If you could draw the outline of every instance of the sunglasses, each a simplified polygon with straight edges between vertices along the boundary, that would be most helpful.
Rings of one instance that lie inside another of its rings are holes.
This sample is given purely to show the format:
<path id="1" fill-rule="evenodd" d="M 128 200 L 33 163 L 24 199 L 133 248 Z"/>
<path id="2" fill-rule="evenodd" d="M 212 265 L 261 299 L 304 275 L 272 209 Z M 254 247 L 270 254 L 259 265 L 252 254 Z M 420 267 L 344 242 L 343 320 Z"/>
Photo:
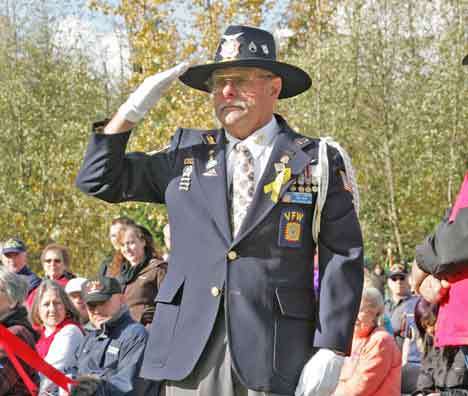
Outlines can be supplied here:
<path id="1" fill-rule="evenodd" d="M 405 280 L 405 276 L 399 275 L 394 276 L 390 277 L 391 280 L 395 282 L 398 281 L 403 281 Z"/>
<path id="2" fill-rule="evenodd" d="M 63 261 L 59 259 L 45 259 L 44 262 L 48 263 L 52 263 L 52 262 L 56 263 L 60 263 Z"/>

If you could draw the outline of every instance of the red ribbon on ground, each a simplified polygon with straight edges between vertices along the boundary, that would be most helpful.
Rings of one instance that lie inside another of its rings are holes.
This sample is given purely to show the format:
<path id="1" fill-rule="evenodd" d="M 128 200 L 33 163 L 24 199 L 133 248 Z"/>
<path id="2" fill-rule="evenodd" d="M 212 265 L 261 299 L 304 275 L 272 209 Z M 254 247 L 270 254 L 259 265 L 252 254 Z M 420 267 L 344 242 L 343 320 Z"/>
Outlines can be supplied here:
<path id="1" fill-rule="evenodd" d="M 17 359 L 18 357 L 32 368 L 38 371 L 47 377 L 61 388 L 67 392 L 69 392 L 69 385 L 74 385 L 78 383 L 71 379 L 61 372 L 43 360 L 39 354 L 21 339 L 13 334 L 4 326 L 0 324 L 0 344 L 4 349 L 7 355 L 30 391 L 33 395 L 37 394 L 37 387 L 31 380 Z"/>

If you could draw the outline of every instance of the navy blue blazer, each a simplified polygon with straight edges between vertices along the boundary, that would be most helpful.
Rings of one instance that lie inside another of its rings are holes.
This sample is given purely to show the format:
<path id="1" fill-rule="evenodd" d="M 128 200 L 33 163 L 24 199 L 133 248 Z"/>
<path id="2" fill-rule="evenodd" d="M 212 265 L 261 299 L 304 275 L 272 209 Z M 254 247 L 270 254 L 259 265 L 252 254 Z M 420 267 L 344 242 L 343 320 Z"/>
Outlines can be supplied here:
<path id="1" fill-rule="evenodd" d="M 234 369 L 245 386 L 254 390 L 292 395 L 303 366 L 318 348 L 324 347 L 349 354 L 355 321 L 359 309 L 363 278 L 363 241 L 351 194 L 345 187 L 340 173 L 343 169 L 342 159 L 334 149 L 329 148 L 329 186 L 327 200 L 322 213 L 319 243 L 320 291 L 317 302 L 313 287 L 313 259 L 316 249 L 311 232 L 315 198 L 302 202 L 284 197 L 310 163 L 314 164 L 318 154 L 318 140 L 304 137 L 293 131 L 280 116 L 276 116 L 281 129 L 268 164 L 256 190 L 252 203 L 237 236 L 233 238 L 231 234 L 226 176 L 224 132 L 219 130 L 207 131 L 180 129 L 176 132 L 168 149 L 152 155 L 125 152 L 130 133 L 111 135 L 93 133 L 76 184 L 83 192 L 109 202 L 136 201 L 165 203 L 168 209 L 172 246 L 167 275 L 156 298 L 157 305 L 142 368 L 143 378 L 181 380 L 192 372 L 209 338 L 221 304 L 225 314 L 228 338 Z M 286 165 L 291 169 L 292 178 L 282 186 L 279 199 L 276 203 L 263 188 L 275 179 L 278 171 L 274 165 L 284 162 L 285 155 L 289 160 Z"/>

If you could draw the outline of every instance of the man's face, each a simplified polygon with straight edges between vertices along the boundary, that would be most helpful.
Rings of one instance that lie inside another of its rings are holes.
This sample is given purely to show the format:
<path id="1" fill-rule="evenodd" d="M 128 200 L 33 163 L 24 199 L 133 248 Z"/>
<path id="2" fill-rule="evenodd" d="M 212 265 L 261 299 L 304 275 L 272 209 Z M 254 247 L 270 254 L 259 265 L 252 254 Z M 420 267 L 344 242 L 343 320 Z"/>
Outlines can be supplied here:
<path id="1" fill-rule="evenodd" d="M 12 272 L 17 273 L 21 271 L 26 264 L 27 262 L 27 256 L 26 252 L 11 252 L 3 255 L 2 261 L 8 270 Z"/>
<path id="2" fill-rule="evenodd" d="M 410 293 L 410 289 L 407 275 L 393 275 L 388 278 L 388 285 L 392 294 L 393 298 L 401 298 L 406 296 Z"/>
<path id="3" fill-rule="evenodd" d="M 87 303 L 86 305 L 90 321 L 94 327 L 99 328 L 106 322 L 116 315 L 119 311 L 122 305 L 123 301 L 123 294 L 113 294 L 110 299 L 104 302 L 100 303 Z"/>
<path id="4" fill-rule="evenodd" d="M 63 276 L 66 269 L 62 253 L 60 251 L 51 249 L 47 251 L 44 255 L 43 263 L 42 263 L 44 271 L 47 277 L 53 280 L 59 279 Z"/>
<path id="5" fill-rule="evenodd" d="M 256 130 L 268 123 L 271 119 L 273 114 L 275 104 L 281 90 L 281 78 L 273 75 L 270 71 L 257 68 L 243 67 L 237 67 L 218 70 L 214 72 L 210 82 L 216 116 L 224 128 L 228 130 L 230 134 L 240 139 L 246 138 Z"/>
<path id="6" fill-rule="evenodd" d="M 85 303 L 82 297 L 82 293 L 79 291 L 75 292 L 72 292 L 68 294 L 69 297 L 72 303 L 79 313 L 81 318 L 88 320 L 89 318 L 87 308 Z"/>

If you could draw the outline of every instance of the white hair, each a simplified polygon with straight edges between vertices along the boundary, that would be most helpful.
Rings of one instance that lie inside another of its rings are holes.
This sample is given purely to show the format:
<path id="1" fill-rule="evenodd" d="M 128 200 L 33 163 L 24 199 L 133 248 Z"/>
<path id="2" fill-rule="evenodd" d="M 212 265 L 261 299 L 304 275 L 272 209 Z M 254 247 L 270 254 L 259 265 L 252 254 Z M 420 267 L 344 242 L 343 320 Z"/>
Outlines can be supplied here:
<path id="1" fill-rule="evenodd" d="M 367 303 L 372 307 L 376 309 L 379 314 L 382 314 L 384 310 L 384 301 L 382 295 L 378 289 L 372 287 L 368 287 L 363 289 L 361 300 L 362 301 L 366 300 Z"/>
<path id="2" fill-rule="evenodd" d="M 18 305 L 23 303 L 26 297 L 29 288 L 29 284 L 26 278 L 23 276 L 7 270 L 4 266 L 0 266 L 0 289 L 5 292 L 11 302 Z"/>

